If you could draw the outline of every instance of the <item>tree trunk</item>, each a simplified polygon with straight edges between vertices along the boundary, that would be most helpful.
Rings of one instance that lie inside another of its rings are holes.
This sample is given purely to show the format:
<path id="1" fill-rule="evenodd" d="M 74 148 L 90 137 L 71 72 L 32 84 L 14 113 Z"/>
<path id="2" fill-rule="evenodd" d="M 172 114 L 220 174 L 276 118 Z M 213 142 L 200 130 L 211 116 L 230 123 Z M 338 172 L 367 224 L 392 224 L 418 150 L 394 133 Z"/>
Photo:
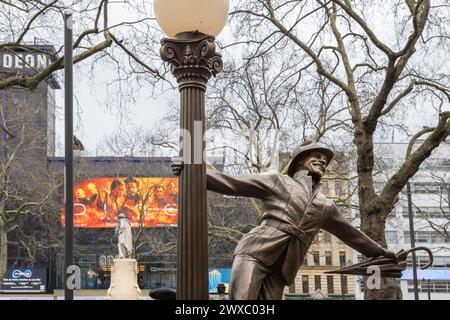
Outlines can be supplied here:
<path id="1" fill-rule="evenodd" d="M 374 190 L 373 172 L 374 162 L 373 135 L 367 132 L 365 128 L 357 125 L 354 136 L 354 142 L 357 148 L 358 161 L 357 165 L 358 181 L 358 195 L 360 208 L 361 226 L 361 231 L 363 232 L 376 242 L 385 248 L 387 248 L 385 236 L 385 222 L 386 218 L 393 208 L 396 203 L 383 203 Z M 402 299 L 401 289 L 394 279 L 386 279 L 382 278 L 380 289 L 374 289 L 368 290 L 366 285 L 364 291 L 364 300 L 393 300 Z"/>
<path id="2" fill-rule="evenodd" d="M 365 215 L 361 215 L 361 231 L 368 235 L 368 236 L 381 245 L 386 248 L 387 246 L 385 236 L 385 219 L 380 217 L 386 216 L 382 211 L 376 211 Z M 381 278 L 380 289 L 369 289 L 364 285 L 364 300 L 402 300 L 402 293 L 400 287 L 394 278 Z"/>
<path id="3" fill-rule="evenodd" d="M 6 272 L 7 266 L 7 256 L 8 258 L 7 249 L 7 230 L 3 223 L 0 222 L 0 278 L 1 280 Z"/>

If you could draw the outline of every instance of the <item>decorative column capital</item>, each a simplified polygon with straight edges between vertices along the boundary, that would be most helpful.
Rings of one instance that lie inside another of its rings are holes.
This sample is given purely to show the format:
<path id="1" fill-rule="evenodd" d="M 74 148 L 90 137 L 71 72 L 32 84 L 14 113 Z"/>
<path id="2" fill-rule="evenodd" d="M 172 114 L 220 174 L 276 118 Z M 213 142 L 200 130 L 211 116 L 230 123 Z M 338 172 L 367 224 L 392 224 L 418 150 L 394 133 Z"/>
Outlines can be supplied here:
<path id="1" fill-rule="evenodd" d="M 181 85 L 195 84 L 200 85 L 205 89 L 209 79 L 223 70 L 223 63 L 220 54 L 216 53 L 216 47 L 214 42 L 215 38 L 211 36 L 196 32 L 187 32 L 177 35 L 177 38 L 166 38 L 161 41 L 160 55 L 163 61 L 171 63 L 171 70 L 181 87 Z"/>

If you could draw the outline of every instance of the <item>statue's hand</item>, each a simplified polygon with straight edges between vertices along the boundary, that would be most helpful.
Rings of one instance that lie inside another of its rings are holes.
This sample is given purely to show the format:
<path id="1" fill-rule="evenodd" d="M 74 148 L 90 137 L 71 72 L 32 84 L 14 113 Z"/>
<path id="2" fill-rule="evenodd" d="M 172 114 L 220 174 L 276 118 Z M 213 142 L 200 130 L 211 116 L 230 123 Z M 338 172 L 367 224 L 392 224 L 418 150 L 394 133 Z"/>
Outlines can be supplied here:
<path id="1" fill-rule="evenodd" d="M 172 159 L 171 168 L 172 172 L 175 176 L 179 176 L 184 165 L 183 159 L 180 157 L 173 157 Z"/>
<path id="2" fill-rule="evenodd" d="M 382 256 L 393 259 L 397 264 L 397 256 L 395 252 L 388 250 L 383 248 L 383 251 L 381 255 Z"/>

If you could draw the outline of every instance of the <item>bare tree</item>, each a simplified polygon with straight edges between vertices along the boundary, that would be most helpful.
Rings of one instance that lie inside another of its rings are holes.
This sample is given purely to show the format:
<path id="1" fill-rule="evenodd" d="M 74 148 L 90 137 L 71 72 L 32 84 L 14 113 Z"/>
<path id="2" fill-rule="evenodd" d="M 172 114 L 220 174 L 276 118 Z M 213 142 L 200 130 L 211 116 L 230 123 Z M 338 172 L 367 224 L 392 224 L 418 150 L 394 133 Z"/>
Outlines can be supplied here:
<path id="1" fill-rule="evenodd" d="M 33 127 L 32 122 L 33 114 L 25 114 L 17 110 L 9 110 L 8 123 L 2 122 L 3 129 L 7 134 L 3 135 L 2 142 L 2 156 L 0 170 L 0 195 L 1 199 L 0 212 L 0 273 L 2 277 L 6 270 L 8 261 L 8 245 L 14 245 L 25 249 L 32 262 L 35 253 L 41 249 L 50 248 L 49 239 L 40 242 L 43 238 L 27 234 L 25 223 L 33 219 L 41 221 L 40 225 L 48 231 L 48 226 L 44 226 L 46 220 L 52 220 L 47 214 L 52 195 L 58 187 L 57 181 L 51 177 L 47 170 L 46 163 L 35 159 L 47 152 L 46 143 L 46 132 Z M 14 239 L 10 242 L 9 235 L 15 233 Z M 1 118 L 5 120 L 5 115 L 2 110 Z M 24 237 L 16 236 L 21 233 Z M 39 241 L 40 245 L 36 245 Z"/>
<path id="2" fill-rule="evenodd" d="M 450 99 L 449 76 L 443 58 L 448 47 L 448 6 L 445 1 L 413 0 L 383 2 L 383 11 L 378 2 L 337 0 L 325 1 L 292 1 L 256 0 L 240 2 L 232 13 L 235 33 L 240 40 L 234 45 L 246 44 L 247 57 L 250 61 L 263 53 L 285 50 L 304 52 L 308 58 L 299 62 L 299 70 L 309 66 L 308 70 L 326 79 L 335 90 L 341 90 L 339 101 L 343 101 L 351 120 L 346 129 L 351 133 L 357 156 L 358 194 L 361 217 L 361 230 L 386 247 L 384 232 L 386 218 L 397 202 L 399 193 L 421 164 L 430 154 L 450 133 L 449 112 L 444 111 Z M 425 140 L 406 160 L 379 192 L 375 192 L 373 179 L 374 163 L 373 142 L 378 130 L 395 115 L 405 111 L 407 105 L 430 105 L 426 109 L 435 112 L 434 124 Z M 382 279 L 382 290 L 365 291 L 365 299 L 397 299 L 399 290 L 394 280 Z M 443 101 L 443 106 L 434 108 L 438 100 Z M 370 21 L 379 21 L 381 25 L 375 25 Z"/>
<path id="3" fill-rule="evenodd" d="M 91 62 L 97 63 L 102 60 L 106 60 L 109 68 L 113 67 L 118 75 L 112 82 L 122 82 L 133 75 L 138 80 L 153 83 L 164 78 L 165 70 L 159 71 L 161 65 L 155 39 L 159 39 L 161 35 L 146 8 L 151 6 L 148 2 L 136 3 L 119 3 L 107 0 L 79 0 L 74 2 L 71 8 L 75 11 L 74 29 L 75 39 L 73 44 L 75 64 L 94 58 Z M 16 73 L 0 80 L 0 90 L 14 86 L 19 86 L 32 90 L 36 89 L 40 82 L 47 80 L 53 73 L 64 68 L 64 57 L 62 57 L 63 13 L 67 8 L 61 1 L 51 0 L 41 0 L 37 1 L 0 1 L 0 50 L 13 54 L 29 69 L 34 69 L 34 73 Z M 47 55 L 52 62 L 48 65 L 38 68 L 25 59 L 23 53 L 39 53 Z M 121 16 L 117 20 L 117 11 L 114 16 L 110 10 L 122 5 L 122 10 L 131 12 L 133 17 L 130 21 Z M 41 48 L 41 44 L 53 45 L 56 49 L 55 53 Z"/>

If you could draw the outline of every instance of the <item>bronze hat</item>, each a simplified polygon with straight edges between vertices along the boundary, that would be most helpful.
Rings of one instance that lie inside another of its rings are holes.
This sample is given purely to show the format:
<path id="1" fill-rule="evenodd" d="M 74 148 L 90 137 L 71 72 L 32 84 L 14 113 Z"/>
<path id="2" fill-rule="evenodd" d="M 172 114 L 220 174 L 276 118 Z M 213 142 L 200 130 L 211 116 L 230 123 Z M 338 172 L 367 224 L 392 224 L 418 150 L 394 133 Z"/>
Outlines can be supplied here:
<path id="1" fill-rule="evenodd" d="M 291 160 L 288 167 L 287 173 L 289 176 L 293 176 L 296 162 L 302 156 L 313 151 L 318 151 L 324 154 L 327 158 L 327 166 L 333 158 L 334 157 L 334 153 L 329 149 L 321 146 L 317 143 L 313 141 L 307 141 L 295 148 L 291 156 Z"/>

